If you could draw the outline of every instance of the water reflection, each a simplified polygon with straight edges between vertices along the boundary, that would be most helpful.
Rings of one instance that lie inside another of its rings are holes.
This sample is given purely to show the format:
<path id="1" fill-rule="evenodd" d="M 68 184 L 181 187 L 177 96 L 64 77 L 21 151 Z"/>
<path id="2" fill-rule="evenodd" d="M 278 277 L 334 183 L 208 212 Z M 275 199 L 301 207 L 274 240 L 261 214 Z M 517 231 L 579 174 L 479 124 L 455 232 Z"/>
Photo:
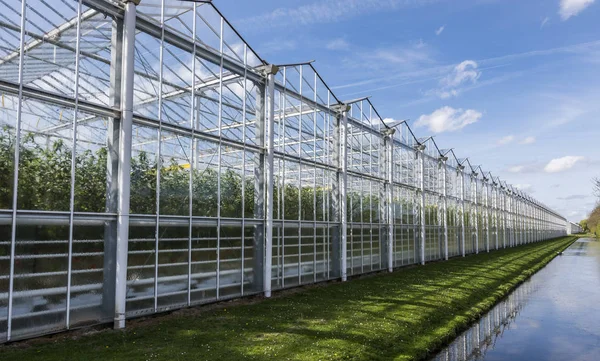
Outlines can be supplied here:
<path id="1" fill-rule="evenodd" d="M 522 308 L 526 305 L 531 295 L 539 289 L 540 285 L 536 283 L 527 282 L 518 288 L 486 314 L 468 330 L 463 333 L 459 336 L 443 351 L 438 354 L 433 360 L 436 361 L 451 361 L 482 360 L 489 349 L 493 349 L 497 339 L 502 337 L 506 329 L 510 329 L 511 324 L 514 322 Z"/>
<path id="2" fill-rule="evenodd" d="M 564 360 L 589 361 L 600 361 L 600 241 L 593 239 L 580 239 L 572 245 L 560 256 L 522 285 L 432 359 L 438 361 L 464 361 L 469 360 L 502 361 L 506 360 L 515 361 L 560 361 Z"/>

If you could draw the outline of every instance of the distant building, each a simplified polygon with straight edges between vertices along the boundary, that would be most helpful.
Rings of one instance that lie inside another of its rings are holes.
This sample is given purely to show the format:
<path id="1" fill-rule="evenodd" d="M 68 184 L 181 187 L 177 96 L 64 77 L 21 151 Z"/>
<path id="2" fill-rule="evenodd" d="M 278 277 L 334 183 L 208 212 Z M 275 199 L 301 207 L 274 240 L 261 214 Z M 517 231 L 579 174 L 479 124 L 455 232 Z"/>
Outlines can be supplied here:
<path id="1" fill-rule="evenodd" d="M 575 223 L 569 221 L 566 225 L 567 229 L 567 233 L 568 235 L 582 233 L 583 231 L 582 227 L 579 224 Z"/>

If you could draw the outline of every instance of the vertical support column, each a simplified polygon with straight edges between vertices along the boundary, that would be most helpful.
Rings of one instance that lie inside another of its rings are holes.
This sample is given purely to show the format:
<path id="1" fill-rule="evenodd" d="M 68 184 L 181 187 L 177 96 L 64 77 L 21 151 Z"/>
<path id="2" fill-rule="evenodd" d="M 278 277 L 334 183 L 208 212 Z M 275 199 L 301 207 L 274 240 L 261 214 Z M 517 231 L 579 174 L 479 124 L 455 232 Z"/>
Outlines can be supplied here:
<path id="1" fill-rule="evenodd" d="M 331 206 L 330 210 L 332 223 L 331 228 L 331 245 L 332 249 L 330 263 L 331 261 L 331 276 L 334 278 L 341 278 L 342 274 L 341 261 L 341 207 L 341 188 L 340 184 L 342 176 L 341 171 L 341 164 L 342 160 L 340 135 L 342 120 L 342 113 L 335 113 L 333 107 L 331 107 L 335 115 L 334 128 L 332 135 L 332 150 L 331 154 L 333 163 L 337 168 L 336 172 L 331 178 L 332 189 Z"/>
<path id="2" fill-rule="evenodd" d="M 532 242 L 536 242 L 537 241 L 536 236 L 536 221 L 535 217 L 536 217 L 535 211 L 536 213 L 535 201 L 532 199 L 530 199 L 529 210 L 530 208 L 530 218 L 531 236 Z"/>
<path id="3" fill-rule="evenodd" d="M 537 202 L 534 205 L 534 221 L 535 233 L 535 237 L 536 241 L 540 241 L 540 223 L 539 218 L 540 212 L 539 203 L 538 205 Z"/>
<path id="4" fill-rule="evenodd" d="M 16 241 L 18 194 L 18 188 L 21 135 L 21 123 L 23 111 L 23 82 L 25 46 L 25 39 L 26 13 L 27 7 L 26 0 L 22 0 L 21 7 L 20 32 L 19 62 L 18 69 L 18 84 L 19 88 L 18 93 L 17 117 L 16 121 L 13 172 L 12 216 L 11 231 L 10 260 L 9 271 L 9 282 L 7 316 L 7 341 L 11 341 L 12 331 L 13 300 L 15 265 Z"/>
<path id="5" fill-rule="evenodd" d="M 527 233 L 527 243 L 531 243 L 532 242 L 531 237 L 531 223 L 530 208 L 530 204 L 528 196 L 525 201 L 526 225 Z"/>
<path id="6" fill-rule="evenodd" d="M 460 191 L 461 211 L 462 215 L 461 226 L 461 253 L 462 257 L 465 257 L 465 200 L 465 187 L 464 170 L 464 166 L 460 165 L 459 166 L 460 178 L 461 184 Z"/>
<path id="7" fill-rule="evenodd" d="M 259 155 L 255 157 L 254 178 L 254 217 L 263 221 L 262 223 L 254 226 L 253 250 L 255 255 L 253 265 L 253 284 L 255 292 L 260 292 L 264 290 L 264 280 L 263 276 L 265 251 L 265 211 L 265 159 L 266 155 L 265 148 L 265 129 L 266 125 L 265 116 L 265 108 L 266 88 L 265 84 L 256 84 L 256 119 L 255 132 L 256 142 L 261 151 Z"/>
<path id="8" fill-rule="evenodd" d="M 510 230 L 509 245 L 511 247 L 515 247 L 517 244 L 517 224 L 516 207 L 516 203 L 513 192 L 511 189 L 508 196 L 509 206 L 509 220 L 508 222 Z"/>
<path id="9" fill-rule="evenodd" d="M 540 241 L 540 237 L 539 218 L 539 206 L 536 201 L 534 204 L 533 212 L 534 210 L 534 226 L 535 238 L 536 242 L 539 241 Z"/>
<path id="10" fill-rule="evenodd" d="M 532 236 L 532 240 L 533 242 L 537 242 L 536 220 L 536 211 L 537 211 L 536 207 L 535 200 L 532 199 L 530 204 L 531 220 Z"/>
<path id="11" fill-rule="evenodd" d="M 540 222 L 539 220 L 540 226 L 540 237 L 543 241 L 547 239 L 546 230 L 547 232 L 546 213 L 546 209 L 543 205 L 540 209 Z"/>
<path id="12" fill-rule="evenodd" d="M 513 190 L 511 189 L 510 199 L 511 207 L 511 246 L 514 247 L 518 245 L 517 224 L 518 215 L 517 212 L 517 204 L 515 195 Z"/>
<path id="13" fill-rule="evenodd" d="M 393 259 L 394 251 L 393 247 L 394 241 L 394 235 L 393 190 L 393 136 L 395 132 L 394 128 L 383 130 L 384 155 L 385 181 L 384 187 L 385 195 L 385 215 L 386 223 L 385 228 L 386 240 L 385 249 L 387 257 L 387 267 L 389 272 L 393 271 L 394 264 Z"/>
<path id="14" fill-rule="evenodd" d="M 511 214 L 512 242 L 512 246 L 514 247 L 518 245 L 518 207 L 517 209 L 518 204 L 516 196 L 513 190 L 511 188 L 511 194 L 510 198 L 511 204 Z"/>
<path id="15" fill-rule="evenodd" d="M 527 213 L 527 243 L 532 243 L 533 241 L 531 238 L 531 205 L 529 197 L 527 197 L 526 200 L 525 204 L 525 208 Z"/>
<path id="16" fill-rule="evenodd" d="M 530 197 L 528 205 L 529 209 L 529 231 L 531 242 L 535 242 L 536 241 L 535 236 L 535 207 L 533 203 L 533 201 Z"/>
<path id="17" fill-rule="evenodd" d="M 127 268 L 130 200 L 130 183 L 132 140 L 133 101 L 134 93 L 134 58 L 136 11 L 136 2 L 128 1 L 125 5 L 123 32 L 122 71 L 122 84 L 121 95 L 122 105 L 121 109 L 122 119 L 119 135 L 120 142 L 118 164 L 118 184 L 117 229 L 115 299 L 115 307 L 114 328 L 125 328 Z"/>
<path id="18" fill-rule="evenodd" d="M 522 235 L 523 244 L 527 244 L 528 242 L 528 224 L 527 207 L 527 201 L 526 197 L 522 194 L 521 196 L 522 202 L 522 221 L 523 237 Z"/>
<path id="19" fill-rule="evenodd" d="M 526 196 L 523 201 L 523 209 L 524 217 L 523 215 L 524 229 L 524 239 L 526 244 L 530 243 L 530 239 L 529 238 L 530 234 L 529 227 L 529 208 L 528 199 Z"/>
<path id="20" fill-rule="evenodd" d="M 340 236 L 341 248 L 341 267 L 342 281 L 347 281 L 347 208 L 346 204 L 347 200 L 347 167 L 348 159 L 347 144 L 348 138 L 347 134 L 348 130 L 348 113 L 351 107 L 347 105 L 342 113 L 340 131 L 341 163 L 340 197 L 341 238 Z"/>
<path id="21" fill-rule="evenodd" d="M 536 204 L 536 228 L 537 240 L 540 241 L 543 239 L 541 232 L 542 230 L 541 218 L 542 210 L 539 204 Z"/>
<path id="22" fill-rule="evenodd" d="M 115 311 L 116 252 L 117 220 L 105 221 L 104 230 L 103 284 L 102 295 L 102 311 L 104 315 L 114 315 Z M 118 213 L 118 202 L 119 190 L 118 183 L 120 131 L 121 117 L 109 118 L 107 133 L 107 181 L 105 209 L 107 213 Z M 123 33 L 123 19 L 115 18 L 112 22 L 111 45 L 111 61 L 110 74 L 109 103 L 112 108 L 121 109 L 121 104 Z"/>
<path id="23" fill-rule="evenodd" d="M 503 233 L 503 248 L 506 248 L 507 242 L 507 231 L 508 233 L 507 224 L 507 196 L 504 187 L 501 187 L 502 207 L 502 216 L 503 228 L 504 232 Z"/>
<path id="24" fill-rule="evenodd" d="M 442 214 L 443 220 L 442 218 L 443 230 L 443 239 L 444 243 L 443 247 L 444 253 L 444 260 L 448 260 L 449 256 L 448 255 L 448 241 L 447 206 L 447 157 L 443 157 L 441 161 L 441 166 L 443 167 L 442 174 L 442 194 L 443 198 L 442 209 Z"/>
<path id="25" fill-rule="evenodd" d="M 522 239 L 523 232 L 522 231 L 522 216 L 521 201 L 519 196 L 518 193 L 516 197 L 517 215 L 517 227 L 519 231 L 518 236 L 518 245 L 522 245 L 523 244 Z"/>
<path id="26" fill-rule="evenodd" d="M 538 204 L 537 209 L 537 223 L 538 237 L 538 241 L 544 240 L 543 239 L 543 225 L 542 220 L 543 210 Z"/>
<path id="27" fill-rule="evenodd" d="M 425 164 L 424 155 L 425 145 L 420 143 L 417 147 L 416 154 L 417 155 L 420 172 L 419 188 L 420 192 L 420 255 L 420 261 L 421 265 L 425 264 L 426 227 L 425 224 L 425 204 L 426 206 L 425 197 L 425 169 L 424 162 Z"/>
<path id="28" fill-rule="evenodd" d="M 555 235 L 555 227 L 554 221 L 555 223 L 555 219 L 553 215 L 549 213 L 548 212 L 546 216 L 547 222 L 546 220 L 547 226 L 547 238 L 553 238 Z"/>
<path id="29" fill-rule="evenodd" d="M 525 196 L 521 194 L 522 200 L 522 221 L 523 235 L 522 240 L 523 238 L 523 244 L 525 244 L 529 243 L 528 240 L 528 227 L 527 204 L 527 200 Z"/>
<path id="30" fill-rule="evenodd" d="M 489 189 L 489 185 L 486 178 L 484 176 L 484 183 L 483 187 L 484 195 L 484 204 L 485 210 L 484 214 L 485 220 L 484 218 L 483 226 L 485 227 L 486 237 L 486 252 L 488 252 L 489 254 L 490 248 L 489 244 L 490 236 L 490 223 L 489 214 L 490 216 L 489 207 L 489 198 L 488 200 L 489 194 L 488 195 Z"/>
<path id="31" fill-rule="evenodd" d="M 504 187 L 502 192 L 504 208 L 503 213 L 503 224 L 505 232 L 505 235 L 503 240 L 505 248 L 510 246 L 510 202 L 508 190 Z"/>
<path id="32" fill-rule="evenodd" d="M 526 232 L 525 234 L 527 243 L 531 243 L 531 230 L 529 214 L 529 197 L 525 197 L 525 203 L 524 201 L 525 211 L 525 226 Z"/>
<path id="33" fill-rule="evenodd" d="M 525 244 L 529 243 L 529 217 L 527 207 L 527 199 L 528 198 L 521 194 L 523 201 L 523 244 Z"/>
<path id="34" fill-rule="evenodd" d="M 159 261 L 161 206 L 161 172 L 163 161 L 162 156 L 163 140 L 162 142 L 163 106 L 163 95 L 164 65 L 163 61 L 164 55 L 164 44 L 165 0 L 160 0 L 160 26 L 161 32 L 158 53 L 158 62 L 159 66 L 158 77 L 158 114 L 157 118 L 158 122 L 158 136 L 156 140 L 156 147 L 157 151 L 156 156 L 157 171 L 155 176 L 156 182 L 155 197 L 155 222 L 154 283 L 153 287 L 154 295 L 154 312 L 158 312 Z M 216 296 L 219 299 L 219 237 L 220 227 L 217 222 L 217 247 Z M 219 182 L 218 180 L 217 193 L 217 221 L 218 222 L 220 211 L 220 195 Z M 221 99 L 219 95 L 219 109 L 218 113 L 219 123 L 219 129 L 221 122 Z M 220 149 L 217 159 L 217 163 L 220 164 Z"/>
<path id="35" fill-rule="evenodd" d="M 271 297 L 272 256 L 273 226 L 273 222 L 274 198 L 273 194 L 274 174 L 274 93 L 275 75 L 278 71 L 277 67 L 273 65 L 269 65 L 264 68 L 266 77 L 265 118 L 266 122 L 265 147 L 266 154 L 265 161 L 265 168 L 266 194 L 265 205 L 266 207 L 265 214 L 264 263 L 263 276 L 263 289 L 265 297 Z"/>
<path id="36" fill-rule="evenodd" d="M 72 267 L 73 259 L 74 218 L 75 205 L 76 167 L 77 143 L 77 130 L 79 107 L 79 83 L 80 61 L 81 29 L 82 3 L 80 0 L 77 5 L 76 45 L 75 50 L 74 85 L 74 111 L 72 129 L 72 139 L 70 181 L 69 208 L 69 230 L 67 266 L 66 310 L 65 325 L 67 329 L 70 329 L 71 321 L 71 292 L 73 276 L 72 275 L 73 271 Z"/>
<path id="37" fill-rule="evenodd" d="M 479 242 L 478 211 L 478 186 L 476 176 L 477 178 L 477 173 L 472 173 L 471 178 L 471 187 L 473 194 L 473 200 L 474 204 L 473 211 L 473 215 L 472 219 L 474 220 L 475 236 L 475 254 L 479 254 Z"/>
<path id="38" fill-rule="evenodd" d="M 333 273 L 335 277 L 340 277 L 344 283 L 347 279 L 347 209 L 346 205 L 347 199 L 347 117 L 350 106 L 343 104 L 339 104 L 331 107 L 331 110 L 336 113 L 336 118 L 334 136 L 333 155 L 334 163 L 338 167 L 333 184 L 333 207 L 334 221 L 336 224 L 336 228 L 333 233 L 332 245 Z"/>
<path id="39" fill-rule="evenodd" d="M 544 209 L 538 205 L 537 218 L 538 218 L 537 222 L 538 226 L 538 241 L 543 241 L 544 239 L 544 235 L 543 233 L 544 229 L 544 225 L 542 219 L 542 217 L 544 213 Z"/>
<path id="40" fill-rule="evenodd" d="M 195 137 L 197 106 L 198 103 L 195 95 L 196 91 L 196 62 L 195 58 L 192 62 L 191 69 L 192 78 L 190 92 L 190 121 L 189 125 L 192 131 L 191 134 L 190 153 L 189 166 L 190 164 L 188 183 L 188 209 L 189 219 L 188 230 L 187 285 L 187 305 L 190 306 L 192 301 L 192 263 L 193 255 L 192 251 L 193 225 L 194 177 L 197 159 L 196 148 L 197 150 L 197 138 Z M 245 264 L 244 265 L 245 226 L 243 218 L 242 222 L 241 259 L 241 294 L 244 294 Z M 192 54 L 196 54 L 196 36 L 197 4 L 194 4 L 192 10 L 193 17 L 192 24 L 192 39 L 194 39 Z M 246 87 L 244 82 L 244 91 L 242 108 L 243 132 L 243 138 L 245 141 L 245 126 L 246 116 L 245 112 L 246 106 L 245 102 L 246 94 Z M 245 193 L 245 185 L 242 185 L 242 210 L 245 210 Z M 245 171 L 245 156 L 244 154 L 242 164 L 243 173 Z M 246 50 L 244 47 L 244 61 L 246 58 Z M 242 178 L 245 184 L 245 173 Z"/>
<path id="41" fill-rule="evenodd" d="M 522 243 L 522 236 L 521 223 L 522 219 L 521 212 L 521 206 L 519 197 L 518 192 L 515 196 L 516 216 L 517 239 L 517 245 L 521 245 Z"/>
<path id="42" fill-rule="evenodd" d="M 521 215 L 522 235 L 522 244 L 526 244 L 528 243 L 527 234 L 527 217 L 526 200 L 523 195 L 522 193 L 521 196 Z"/>
<path id="43" fill-rule="evenodd" d="M 540 223 L 541 233 L 541 237 L 544 241 L 546 238 L 546 233 L 545 235 L 546 226 L 545 219 L 546 211 L 544 207 L 542 207 L 540 211 L 541 211 L 540 216 Z"/>
<path id="44" fill-rule="evenodd" d="M 508 239 L 508 246 L 513 248 L 514 244 L 514 235 L 513 214 L 513 210 L 512 193 L 511 191 L 507 189 L 507 201 L 508 205 L 507 209 L 507 213 Z"/>
<path id="45" fill-rule="evenodd" d="M 498 204 L 499 189 L 497 184 L 498 183 L 494 182 L 493 187 L 493 201 L 494 215 L 495 237 L 495 250 L 499 250 L 499 216 L 500 212 Z"/>

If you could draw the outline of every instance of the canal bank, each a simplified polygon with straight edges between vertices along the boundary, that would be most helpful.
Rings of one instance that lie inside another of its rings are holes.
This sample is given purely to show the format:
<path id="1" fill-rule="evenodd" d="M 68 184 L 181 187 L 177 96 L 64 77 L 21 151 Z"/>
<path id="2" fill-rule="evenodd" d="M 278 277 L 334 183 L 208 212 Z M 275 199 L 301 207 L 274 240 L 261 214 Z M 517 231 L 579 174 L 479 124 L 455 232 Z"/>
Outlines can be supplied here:
<path id="1" fill-rule="evenodd" d="M 498 361 L 505 360 L 518 361 L 557 360 L 595 361 L 600 360 L 600 241 L 596 239 L 584 238 L 574 243 L 558 257 L 520 286 L 435 357 L 434 361 L 461 361 L 465 360 Z"/>
<path id="2" fill-rule="evenodd" d="M 516 286 L 546 264 L 573 241 L 574 236 L 526 245 L 406 269 L 387 274 L 379 274 L 345 283 L 337 283 L 307 288 L 294 293 L 279 294 L 272 299 L 230 304 L 225 303 L 211 308 L 197 308 L 176 312 L 171 315 L 135 322 L 125 332 L 108 330 L 76 337 L 60 336 L 47 342 L 34 342 L 0 347 L 0 360 L 244 360 L 411 360 L 426 357 L 453 338 Z"/>

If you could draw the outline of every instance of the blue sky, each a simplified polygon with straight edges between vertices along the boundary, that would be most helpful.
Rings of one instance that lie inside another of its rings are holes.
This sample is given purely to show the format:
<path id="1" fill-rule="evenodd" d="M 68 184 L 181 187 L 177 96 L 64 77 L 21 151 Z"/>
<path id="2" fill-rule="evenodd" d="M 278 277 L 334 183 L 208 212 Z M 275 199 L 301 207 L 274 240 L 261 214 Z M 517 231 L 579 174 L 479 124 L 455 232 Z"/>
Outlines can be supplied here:
<path id="1" fill-rule="evenodd" d="M 397 119 L 411 118 L 410 124 L 419 136 L 435 135 L 439 146 L 446 148 L 454 147 L 459 156 L 469 157 L 476 164 L 524 190 L 570 219 L 577 221 L 585 217 L 595 204 L 591 181 L 594 176 L 600 176 L 600 120 L 600 1 L 592 0 L 316 0 L 260 1 L 214 0 L 216 5 L 264 59 L 275 64 L 299 62 L 316 59 L 315 65 L 339 98 L 348 99 L 370 95 L 381 116 Z"/>

